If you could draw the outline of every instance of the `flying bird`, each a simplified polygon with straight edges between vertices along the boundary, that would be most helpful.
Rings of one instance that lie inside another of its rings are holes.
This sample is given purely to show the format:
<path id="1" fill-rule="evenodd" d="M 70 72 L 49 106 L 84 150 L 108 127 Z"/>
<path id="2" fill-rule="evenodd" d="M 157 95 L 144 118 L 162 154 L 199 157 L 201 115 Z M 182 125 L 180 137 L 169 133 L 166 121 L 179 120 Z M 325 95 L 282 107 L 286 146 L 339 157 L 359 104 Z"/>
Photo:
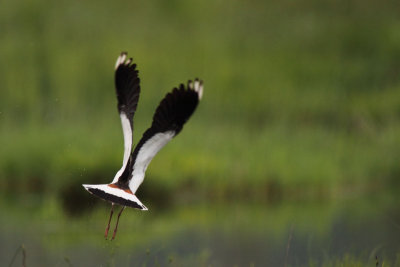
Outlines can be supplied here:
<path id="1" fill-rule="evenodd" d="M 114 205 L 118 205 L 122 206 L 118 216 L 112 239 L 114 239 L 117 231 L 120 216 L 126 206 L 142 210 L 148 210 L 135 195 L 138 188 L 144 180 L 146 170 L 149 164 L 156 154 L 174 137 L 181 131 L 184 125 L 193 113 L 202 97 L 203 89 L 203 82 L 197 78 L 193 81 L 189 80 L 186 86 L 183 84 L 169 92 L 160 103 L 155 112 L 151 126 L 144 133 L 141 139 L 132 152 L 133 136 L 133 118 L 136 111 L 141 90 L 137 67 L 133 62 L 132 58 L 128 58 L 126 52 L 122 52 L 118 58 L 115 65 L 115 85 L 118 105 L 117 105 L 122 125 L 124 140 L 124 153 L 122 166 L 110 184 L 83 184 L 83 187 L 92 194 L 106 201 L 111 202 L 112 205 L 108 222 L 105 232 L 105 238 L 107 238 L 114 209 Z"/>

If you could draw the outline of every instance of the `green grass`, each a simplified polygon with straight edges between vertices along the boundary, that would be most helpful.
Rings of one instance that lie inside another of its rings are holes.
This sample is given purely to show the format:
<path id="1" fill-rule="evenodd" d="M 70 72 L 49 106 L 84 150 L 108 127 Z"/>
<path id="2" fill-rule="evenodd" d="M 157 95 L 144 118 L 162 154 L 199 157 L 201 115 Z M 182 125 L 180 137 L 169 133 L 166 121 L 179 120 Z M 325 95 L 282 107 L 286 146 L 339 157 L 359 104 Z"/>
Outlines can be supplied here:
<path id="1" fill-rule="evenodd" d="M 9 244 L 26 244 L 27 264 L 41 261 L 36 245 L 43 248 L 49 263 L 78 264 L 78 259 L 90 259 L 79 248 L 93 256 L 104 254 L 108 267 L 118 263 L 118 252 L 129 264 L 131 255 L 145 254 L 149 244 L 172 244 L 175 236 L 191 229 L 211 243 L 214 231 L 227 236 L 238 236 L 256 245 L 259 232 L 268 229 L 273 235 L 274 247 L 268 248 L 285 256 L 288 229 L 294 224 L 296 234 L 292 241 L 302 240 L 306 246 L 329 249 L 336 224 L 345 221 L 355 230 L 380 220 L 376 231 L 366 228 L 367 251 L 357 254 L 353 239 L 343 253 L 314 258 L 311 250 L 306 266 L 376 266 L 376 254 L 380 267 L 400 266 L 399 258 L 392 257 L 399 247 L 379 247 L 384 242 L 392 242 L 388 228 L 396 235 L 400 179 L 400 33 L 399 6 L 397 1 L 323 1 L 191 1 L 93 1 L 5 0 L 0 11 L 0 201 L 4 251 L 10 251 Z M 138 195 L 155 213 L 126 212 L 122 218 L 119 243 L 104 245 L 102 233 L 109 207 L 83 190 L 81 183 L 105 183 L 111 181 L 122 162 L 123 137 L 117 112 L 113 80 L 114 62 L 121 51 L 128 51 L 139 66 L 142 90 L 135 120 L 134 144 L 150 124 L 154 110 L 164 95 L 181 82 L 198 77 L 204 80 L 205 88 L 203 100 L 181 134 L 163 149 L 150 165 Z M 149 250 L 146 265 L 176 266 L 207 265 L 216 254 L 206 245 L 181 254 L 170 247 L 164 248 L 166 257 Z M 296 266 L 296 257 L 302 257 L 292 246 L 288 266 Z M 235 244 L 229 244 L 230 251 L 234 255 Z M 14 264 L 21 263 L 19 254 Z"/>
<path id="2" fill-rule="evenodd" d="M 400 266 L 400 256 L 398 256 L 394 263 L 386 260 L 387 261 L 377 258 L 368 260 L 368 261 L 360 259 L 350 254 L 347 254 L 340 258 L 329 260 L 323 261 L 319 263 L 315 261 L 311 260 L 309 264 L 305 266 L 313 267 L 317 266 L 328 267 L 362 267 L 366 266 L 377 267 L 395 267 Z"/>
<path id="3" fill-rule="evenodd" d="M 400 80 L 398 74 L 400 51 L 396 1 L 387 1 L 379 5 L 373 1 L 360 3 L 356 1 L 344 2 L 330 1 L 323 5 L 316 1 L 284 2 L 257 1 L 244 4 L 240 0 L 227 3 L 208 1 L 175 1 L 167 5 L 161 1 L 151 2 L 67 2 L 27 1 L 7 1 L 0 13 L 0 23 L 3 27 L 0 46 L 0 78 L 2 82 L 0 93 L 0 178 L 1 188 L 22 191 L 61 191 L 64 186 L 89 180 L 107 182 L 119 167 L 122 156 L 122 139 L 113 87 L 113 63 L 120 50 L 128 50 L 139 66 L 143 89 L 135 122 L 135 143 L 149 124 L 153 111 L 164 94 L 179 83 L 197 76 L 205 80 L 204 100 L 180 136 L 165 148 L 151 164 L 145 184 L 150 183 L 175 196 L 184 188 L 195 195 L 226 199 L 232 194 L 246 197 L 250 194 L 257 199 L 290 197 L 297 198 L 341 197 L 352 188 L 358 193 L 397 187 L 398 183 L 400 150 Z"/>
<path id="4" fill-rule="evenodd" d="M 85 215 L 77 217 L 66 214 L 58 197 L 48 197 L 42 201 L 32 194 L 23 194 L 13 200 L 2 195 L 0 207 L 8 212 L 0 216 L 2 222 L 1 229 L 4 234 L 4 239 L 10 243 L 4 249 L 8 251 L 15 246 L 15 251 L 21 243 L 25 244 L 28 265 L 40 265 L 45 258 L 50 263 L 58 262 L 67 257 L 73 265 L 90 261 L 93 256 L 91 264 L 98 263 L 100 258 L 106 258 L 108 266 L 121 266 L 129 266 L 132 258 L 141 263 L 145 257 L 148 266 L 154 266 L 157 260 L 162 266 L 172 258 L 172 266 L 192 265 L 233 266 L 227 262 L 235 262 L 240 266 L 251 266 L 251 261 L 243 261 L 254 256 L 253 262 L 268 262 L 268 257 L 281 259 L 282 267 L 289 236 L 292 236 L 290 248 L 287 254 L 287 266 L 359 266 L 375 266 L 375 255 L 379 258 L 380 266 L 398 266 L 399 260 L 396 256 L 399 250 L 395 237 L 389 238 L 399 230 L 388 219 L 389 210 L 396 211 L 398 206 L 398 199 L 368 198 L 348 201 L 326 202 L 302 202 L 267 205 L 252 203 L 208 204 L 190 205 L 164 209 L 149 203 L 150 212 L 141 212 L 130 209 L 123 213 L 116 241 L 104 241 L 103 233 L 110 207 L 101 202 L 98 209 L 94 209 L 93 203 L 99 204 L 97 200 L 91 202 L 91 212 L 87 211 Z M 355 238 L 354 244 L 341 242 L 342 248 L 337 248 L 333 246 L 338 235 L 344 236 L 348 229 Z M 41 258 L 34 245 L 36 241 L 46 253 L 46 257 Z M 365 243 L 359 244 L 358 238 L 368 236 Z M 8 263 L 14 252 L 2 259 Z M 174 243 L 178 240 L 187 238 L 187 243 Z M 243 249 L 243 254 L 235 254 L 237 248 Z M 85 204 L 81 203 L 74 208 L 81 208 Z M 88 252 L 82 255 L 80 249 Z M 371 225 L 379 225 L 375 230 Z M 358 243 L 361 247 L 353 247 Z M 266 259 L 262 255 L 269 255 Z M 116 223 L 114 218 L 112 226 Z"/>

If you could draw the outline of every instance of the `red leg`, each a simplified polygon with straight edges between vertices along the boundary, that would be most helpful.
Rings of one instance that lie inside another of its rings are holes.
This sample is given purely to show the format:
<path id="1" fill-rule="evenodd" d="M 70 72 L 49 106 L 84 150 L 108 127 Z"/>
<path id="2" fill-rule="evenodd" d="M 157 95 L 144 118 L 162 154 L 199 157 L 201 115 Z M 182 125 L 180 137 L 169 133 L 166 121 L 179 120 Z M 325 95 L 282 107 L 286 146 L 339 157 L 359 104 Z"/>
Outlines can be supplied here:
<path id="1" fill-rule="evenodd" d="M 107 240 L 108 235 L 109 227 L 110 229 L 110 224 L 113 213 L 114 203 L 112 203 L 112 206 L 109 219 L 108 224 L 105 231 L 105 237 Z"/>
<path id="2" fill-rule="evenodd" d="M 117 230 L 120 216 L 125 208 L 125 207 L 124 205 L 121 209 L 121 210 L 118 215 L 115 229 L 114 230 L 113 236 L 112 239 L 113 241 L 116 235 Z"/>

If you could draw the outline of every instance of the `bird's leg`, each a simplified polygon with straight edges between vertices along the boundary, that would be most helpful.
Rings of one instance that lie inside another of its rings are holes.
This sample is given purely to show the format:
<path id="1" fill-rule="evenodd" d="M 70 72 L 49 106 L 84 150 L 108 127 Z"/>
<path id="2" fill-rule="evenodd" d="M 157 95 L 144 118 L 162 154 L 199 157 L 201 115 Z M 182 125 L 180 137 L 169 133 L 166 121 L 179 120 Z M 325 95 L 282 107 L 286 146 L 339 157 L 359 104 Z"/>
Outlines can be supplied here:
<path id="1" fill-rule="evenodd" d="M 108 224 L 105 231 L 105 237 L 107 240 L 108 235 L 109 227 L 110 229 L 110 224 L 113 213 L 114 203 L 112 203 L 112 207 L 110 212 L 110 216 L 109 219 Z"/>
<path id="2" fill-rule="evenodd" d="M 117 231 L 119 220 L 120 216 L 125 208 L 125 207 L 124 205 L 121 209 L 121 210 L 118 215 L 116 224 L 113 235 L 112 240 L 114 239 Z"/>

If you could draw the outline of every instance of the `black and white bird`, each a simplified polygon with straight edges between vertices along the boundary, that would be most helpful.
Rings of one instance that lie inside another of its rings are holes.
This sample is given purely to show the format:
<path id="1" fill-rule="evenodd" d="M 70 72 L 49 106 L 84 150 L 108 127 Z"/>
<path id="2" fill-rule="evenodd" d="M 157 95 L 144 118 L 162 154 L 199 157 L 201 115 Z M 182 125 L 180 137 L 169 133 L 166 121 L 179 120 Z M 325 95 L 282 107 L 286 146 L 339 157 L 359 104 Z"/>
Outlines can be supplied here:
<path id="1" fill-rule="evenodd" d="M 135 194 L 144 179 L 146 169 L 153 158 L 159 151 L 163 147 L 174 137 L 181 131 L 185 123 L 194 112 L 202 96 L 203 90 L 203 83 L 196 78 L 194 81 L 189 80 L 186 86 L 182 84 L 166 95 L 157 108 L 150 128 L 145 131 L 141 139 L 132 152 L 133 134 L 133 119 L 138 103 L 140 92 L 140 81 L 136 67 L 132 62 L 132 58 L 127 58 L 127 52 L 122 52 L 116 61 L 115 70 L 115 85 L 118 103 L 118 109 L 120 116 L 122 125 L 124 140 L 124 153 L 122 166 L 110 184 L 83 184 L 84 188 L 89 192 L 104 200 L 111 202 L 112 206 L 108 223 L 105 233 L 105 238 L 107 238 L 114 207 L 115 203 L 122 206 L 118 216 L 112 239 L 114 239 L 116 234 L 120 215 L 126 206 L 142 210 L 148 210 L 135 195 Z"/>

